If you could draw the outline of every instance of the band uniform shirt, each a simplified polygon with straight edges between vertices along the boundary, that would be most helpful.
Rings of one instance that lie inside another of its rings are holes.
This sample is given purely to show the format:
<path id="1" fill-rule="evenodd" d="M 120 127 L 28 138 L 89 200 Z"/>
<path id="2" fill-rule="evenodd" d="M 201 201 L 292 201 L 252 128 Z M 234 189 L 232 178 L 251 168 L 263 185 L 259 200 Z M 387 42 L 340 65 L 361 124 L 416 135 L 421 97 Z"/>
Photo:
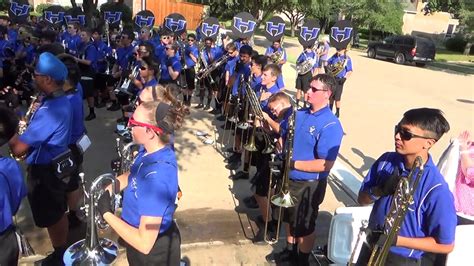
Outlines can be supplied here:
<path id="1" fill-rule="evenodd" d="M 85 43 L 81 43 L 79 46 L 79 58 L 91 61 L 91 64 L 89 65 L 82 64 L 78 64 L 81 70 L 81 72 L 82 76 L 93 77 L 94 77 L 94 73 L 97 73 L 97 69 L 98 57 L 99 57 L 97 48 L 96 47 L 92 41 Z"/>
<path id="2" fill-rule="evenodd" d="M 239 60 L 239 56 L 232 57 L 231 55 L 226 63 L 225 67 L 225 71 L 229 73 L 229 77 L 231 77 L 234 73 L 236 65 Z"/>
<path id="3" fill-rule="evenodd" d="M 300 55 L 297 59 L 296 64 L 300 64 L 309 59 L 311 60 L 313 66 L 311 70 L 312 71 L 319 67 L 318 61 L 317 58 L 317 54 L 313 51 L 308 52 L 308 51 L 305 50 L 305 51 L 300 54 Z"/>
<path id="4" fill-rule="evenodd" d="M 81 42 L 81 39 L 78 33 L 73 36 L 66 32 L 63 36 L 63 41 L 65 45 L 65 48 L 68 49 L 70 55 L 71 54 L 77 56 L 79 51 L 79 47 Z"/>
<path id="5" fill-rule="evenodd" d="M 444 244 L 450 244 L 454 243 L 455 231 L 457 220 L 454 204 L 453 196 L 447 184 L 438 169 L 433 162 L 430 155 L 428 160 L 424 166 L 424 171 L 414 195 L 414 203 L 409 206 L 404 221 L 403 221 L 398 235 L 411 238 L 434 237 L 437 243 Z M 380 157 L 372 166 L 363 181 L 361 186 L 360 191 L 368 192 L 370 188 L 383 183 L 385 179 L 394 173 L 393 172 L 396 165 L 401 171 L 401 176 L 407 176 L 411 169 L 405 169 L 402 156 L 395 152 L 387 152 Z M 394 195 L 382 197 L 375 201 L 370 217 L 368 227 L 373 230 L 383 230 L 384 222 L 386 216 L 389 211 Z M 393 253 L 405 257 L 420 259 L 424 252 L 419 250 L 410 249 L 403 247 L 396 247 L 392 246 L 389 250 Z"/>
<path id="6" fill-rule="evenodd" d="M 281 90 L 276 83 L 272 86 L 273 87 L 268 88 L 264 85 L 262 85 L 262 88 L 263 92 L 268 92 L 272 95 L 279 92 Z M 268 99 L 265 100 L 260 102 L 261 107 L 265 110 L 268 109 Z"/>
<path id="7" fill-rule="evenodd" d="M 157 85 L 158 85 L 158 80 L 157 82 L 156 78 L 152 78 L 150 81 L 146 82 L 144 82 L 140 77 L 140 81 L 141 81 L 143 85 L 142 89 L 139 89 L 137 93 L 135 94 L 138 96 L 140 95 L 143 90 L 147 87 L 153 87 Z"/>
<path id="8" fill-rule="evenodd" d="M 292 160 L 299 161 L 305 161 L 319 159 L 323 159 L 329 161 L 336 161 L 343 135 L 343 130 L 339 120 L 331 111 L 329 107 L 327 106 L 311 114 L 311 108 L 302 109 L 296 112 L 293 146 L 293 156 Z M 296 181 L 325 180 L 328 176 L 330 171 L 316 172 L 306 172 L 294 169 L 289 172 L 289 178 Z M 282 131 L 285 135 L 288 129 L 288 124 L 285 124 Z"/>
<path id="9" fill-rule="evenodd" d="M 263 85 L 261 84 L 262 80 L 262 75 L 258 76 L 257 76 L 253 74 L 251 75 L 250 84 L 251 88 L 255 91 L 257 97 L 259 98 L 261 94 L 262 88 Z"/>
<path id="10" fill-rule="evenodd" d="M 71 135 L 71 139 L 69 144 L 76 144 L 79 139 L 85 134 L 86 130 L 84 123 L 84 114 L 82 98 L 80 92 L 76 89 L 66 92 L 66 96 L 70 103 L 72 110 L 72 122 Z"/>
<path id="11" fill-rule="evenodd" d="M 127 47 L 121 47 L 117 49 L 117 63 L 120 67 L 121 70 L 127 70 L 130 59 L 130 58 L 133 54 L 134 50 L 134 46 L 131 45 Z"/>
<path id="12" fill-rule="evenodd" d="M 250 63 L 244 64 L 239 61 L 236 64 L 234 75 L 235 75 L 235 80 L 232 87 L 232 94 L 233 96 L 237 96 L 239 92 L 239 88 L 241 84 L 241 77 L 243 74 L 245 82 L 246 81 L 250 79 L 249 78 L 251 73 Z M 242 94 L 245 94 L 245 92 L 243 89 Z"/>
<path id="13" fill-rule="evenodd" d="M 199 52 L 197 47 L 195 46 L 197 45 L 187 45 L 185 49 L 185 60 L 187 68 L 193 68 L 196 64 L 192 59 L 190 55 L 191 53 L 196 59 L 199 58 Z"/>
<path id="14" fill-rule="evenodd" d="M 135 160 L 130 170 L 130 174 L 128 178 L 128 185 L 124 191 L 122 219 L 133 227 L 138 228 L 140 223 L 140 217 L 145 216 L 162 217 L 162 220 L 159 233 L 165 232 L 171 225 L 173 221 L 173 216 L 176 208 L 176 204 L 178 189 L 178 169 L 175 155 L 171 147 L 168 145 L 163 148 L 153 153 L 149 154 L 143 149 L 139 151 Z"/>
<path id="15" fill-rule="evenodd" d="M 107 45 L 106 43 L 101 40 L 97 40 L 93 42 L 93 43 L 97 51 L 97 67 L 96 69 L 98 73 L 105 73 L 105 72 L 107 68 L 107 56 L 112 54 L 112 48 L 108 46 Z"/>
<path id="16" fill-rule="evenodd" d="M 172 69 L 180 73 L 182 69 L 182 64 L 181 66 L 180 58 L 176 55 L 172 57 L 167 57 L 163 62 L 162 60 L 161 69 L 161 77 L 160 82 L 164 81 L 168 82 L 173 80 L 170 75 L 169 71 L 168 70 L 168 65 L 171 65 Z"/>
<path id="17" fill-rule="evenodd" d="M 26 131 L 18 138 L 23 142 L 30 146 L 26 160 L 27 165 L 36 164 L 50 164 L 53 158 L 66 151 L 71 138 L 72 120 L 72 108 L 67 96 L 63 95 L 58 97 L 45 97 L 42 101 L 41 105 L 33 115 Z"/>
<path id="18" fill-rule="evenodd" d="M 9 226 L 13 224 L 13 220 L 12 218 L 18 210 L 22 200 L 27 195 L 27 190 L 23 175 L 19 165 L 14 159 L 0 156 L 0 234 L 6 230 Z"/>
<path id="19" fill-rule="evenodd" d="M 348 72 L 353 71 L 351 58 L 347 55 L 344 55 L 338 56 L 338 54 L 336 53 L 328 59 L 328 64 L 330 65 L 335 64 L 346 59 L 347 59 L 345 65 L 345 66 L 341 72 L 334 78 L 338 79 L 346 78 L 345 77 L 347 73 Z"/>

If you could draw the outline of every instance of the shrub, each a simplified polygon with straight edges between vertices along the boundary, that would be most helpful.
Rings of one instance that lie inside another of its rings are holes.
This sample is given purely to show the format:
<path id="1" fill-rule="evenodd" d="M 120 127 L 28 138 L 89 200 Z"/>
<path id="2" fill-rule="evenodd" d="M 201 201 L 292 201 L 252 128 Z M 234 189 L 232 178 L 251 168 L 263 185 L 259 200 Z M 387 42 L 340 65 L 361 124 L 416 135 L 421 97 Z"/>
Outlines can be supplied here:
<path id="1" fill-rule="evenodd" d="M 465 46 L 467 42 L 460 36 L 458 35 L 454 37 L 446 40 L 445 45 L 446 49 L 451 51 L 460 52 L 462 53 L 464 50 Z"/>
<path id="2" fill-rule="evenodd" d="M 52 4 L 44 3 L 37 5 L 36 9 L 34 10 L 38 13 L 42 15 L 43 15 L 44 11 L 45 10 L 51 6 L 52 6 Z"/>

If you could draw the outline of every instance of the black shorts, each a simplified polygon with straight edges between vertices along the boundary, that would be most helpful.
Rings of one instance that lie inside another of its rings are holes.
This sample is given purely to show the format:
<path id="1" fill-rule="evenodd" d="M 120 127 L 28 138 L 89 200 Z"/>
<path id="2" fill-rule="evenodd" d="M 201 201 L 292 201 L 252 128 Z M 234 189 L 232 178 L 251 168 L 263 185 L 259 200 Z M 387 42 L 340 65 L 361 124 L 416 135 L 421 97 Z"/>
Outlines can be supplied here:
<path id="1" fill-rule="evenodd" d="M 185 75 L 186 79 L 187 87 L 188 90 L 193 91 L 195 88 L 195 70 L 193 66 L 192 68 L 186 69 L 185 70 Z"/>
<path id="2" fill-rule="evenodd" d="M 318 215 L 319 206 L 324 200 L 327 183 L 326 179 L 322 180 L 308 181 L 294 181 L 290 180 L 289 185 L 289 191 L 292 196 L 296 197 L 297 202 L 295 207 L 285 208 L 283 220 L 284 221 L 290 224 L 290 234 L 295 237 L 303 237 L 309 235 L 314 232 L 316 219 Z"/>
<path id="3" fill-rule="evenodd" d="M 174 221 L 168 230 L 163 233 L 159 234 L 157 239 L 154 244 L 154 245 L 149 254 L 146 255 L 137 250 L 133 247 L 127 244 L 126 250 L 127 252 L 127 259 L 130 266 L 143 266 L 166 265 L 180 265 L 181 254 L 180 250 L 181 240 L 180 233 L 178 228 Z"/>
<path id="4" fill-rule="evenodd" d="M 67 197 L 66 193 L 67 185 L 56 177 L 51 165 L 48 164 L 44 165 L 28 165 L 28 198 L 33 216 L 36 226 L 43 228 L 51 226 L 58 222 L 67 210 Z"/>
<path id="5" fill-rule="evenodd" d="M 118 101 L 120 105 L 124 106 L 129 105 L 130 101 L 130 96 L 128 94 L 122 93 L 118 93 L 117 96 L 117 101 Z"/>
<path id="6" fill-rule="evenodd" d="M 346 80 L 345 78 L 339 79 L 340 78 L 336 79 L 336 85 L 334 91 L 331 96 L 331 100 L 340 101 L 341 99 L 342 94 L 343 90 L 343 86 Z"/>
<path id="7" fill-rule="evenodd" d="M 107 75 L 106 78 L 106 86 L 109 87 L 115 87 L 115 86 L 120 79 L 121 78 L 115 78 L 111 75 Z"/>
<path id="8" fill-rule="evenodd" d="M 94 78 L 88 77 L 83 76 L 80 81 L 81 84 L 83 88 L 85 98 L 94 96 L 94 92 L 96 91 L 95 87 L 95 83 Z"/>
<path id="9" fill-rule="evenodd" d="M 96 90 L 101 90 L 101 91 L 106 89 L 107 85 L 107 80 L 109 79 L 109 75 L 107 75 L 103 73 L 97 73 L 94 80 L 94 86 Z"/>
<path id="10" fill-rule="evenodd" d="M 270 172 L 269 163 L 270 155 L 268 154 L 263 154 L 260 152 L 255 152 L 254 151 L 252 159 L 255 156 L 257 160 L 256 165 L 257 169 L 257 173 L 254 178 L 253 182 L 255 186 L 255 194 L 262 197 L 266 197 L 268 194 L 269 189 L 270 185 Z M 276 177 L 272 179 L 275 180 Z"/>
<path id="11" fill-rule="evenodd" d="M 66 189 L 66 192 L 72 192 L 78 189 L 79 188 L 80 180 L 79 173 L 81 173 L 82 172 L 83 154 L 81 154 L 76 144 L 70 144 L 69 147 L 71 151 L 73 157 L 74 163 L 75 163 L 77 167 L 75 171 L 71 174 L 69 182 Z"/>
<path id="12" fill-rule="evenodd" d="M 312 77 L 312 71 L 309 71 L 309 72 L 303 75 L 298 75 L 296 81 L 296 86 L 295 86 L 297 90 L 301 90 L 306 93 L 308 90 L 310 86 L 310 81 Z"/>
<path id="13" fill-rule="evenodd" d="M 19 257 L 19 250 L 18 243 L 15 232 L 15 228 L 12 224 L 6 229 L 0 233 L 0 265 L 17 265 Z"/>

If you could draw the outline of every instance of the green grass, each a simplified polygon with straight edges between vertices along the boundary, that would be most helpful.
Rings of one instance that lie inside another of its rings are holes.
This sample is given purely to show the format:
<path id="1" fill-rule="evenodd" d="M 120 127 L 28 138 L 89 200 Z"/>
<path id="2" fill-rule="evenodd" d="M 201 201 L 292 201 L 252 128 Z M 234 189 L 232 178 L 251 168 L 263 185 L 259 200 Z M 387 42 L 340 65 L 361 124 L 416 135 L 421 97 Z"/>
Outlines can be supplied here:
<path id="1" fill-rule="evenodd" d="M 463 55 L 462 53 L 450 51 L 444 49 L 440 49 L 438 48 L 436 53 L 435 60 L 439 62 L 455 61 L 459 62 L 461 61 L 470 62 L 468 61 L 473 62 L 474 60 L 474 56 L 472 55 Z"/>

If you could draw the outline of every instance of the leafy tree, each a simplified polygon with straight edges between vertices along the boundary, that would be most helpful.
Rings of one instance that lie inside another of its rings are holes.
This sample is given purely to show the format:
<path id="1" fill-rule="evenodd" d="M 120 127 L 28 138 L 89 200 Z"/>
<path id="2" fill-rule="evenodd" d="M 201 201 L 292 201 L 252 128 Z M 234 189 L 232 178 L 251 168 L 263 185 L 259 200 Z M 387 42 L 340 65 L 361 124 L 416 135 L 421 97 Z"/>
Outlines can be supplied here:
<path id="1" fill-rule="evenodd" d="M 290 22 L 291 37 L 295 37 L 295 30 L 297 26 L 303 19 L 314 11 L 311 6 L 311 1 L 305 0 L 289 1 L 284 3 L 279 7 L 278 11 L 285 15 Z"/>

